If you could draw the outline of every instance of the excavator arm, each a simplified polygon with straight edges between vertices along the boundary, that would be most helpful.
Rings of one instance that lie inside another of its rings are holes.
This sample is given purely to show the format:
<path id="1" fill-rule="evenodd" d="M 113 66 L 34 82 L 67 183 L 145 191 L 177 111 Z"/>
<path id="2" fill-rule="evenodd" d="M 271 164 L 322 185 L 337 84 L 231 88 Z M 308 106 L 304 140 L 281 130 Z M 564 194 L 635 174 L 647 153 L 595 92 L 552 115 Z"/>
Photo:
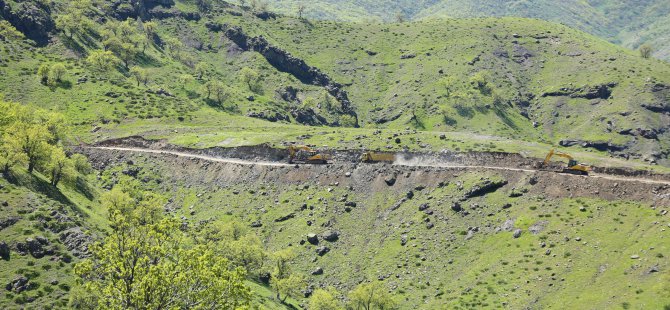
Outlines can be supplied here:
<path id="1" fill-rule="evenodd" d="M 543 163 L 543 167 L 547 166 L 553 156 L 556 156 L 568 159 L 568 167 L 564 168 L 562 172 L 567 173 L 583 175 L 587 175 L 592 169 L 592 167 L 587 165 L 578 163 L 572 156 L 566 153 L 556 151 L 553 148 L 546 156 Z"/>

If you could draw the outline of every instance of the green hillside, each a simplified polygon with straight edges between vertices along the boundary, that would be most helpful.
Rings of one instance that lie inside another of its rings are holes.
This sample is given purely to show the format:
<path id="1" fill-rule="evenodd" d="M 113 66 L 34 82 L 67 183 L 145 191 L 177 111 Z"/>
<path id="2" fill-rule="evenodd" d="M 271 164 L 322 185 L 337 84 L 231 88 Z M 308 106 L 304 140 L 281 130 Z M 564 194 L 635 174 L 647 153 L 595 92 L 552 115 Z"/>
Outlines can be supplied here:
<path id="1" fill-rule="evenodd" d="M 304 14 L 312 18 L 346 21 L 376 20 L 395 21 L 399 16 L 413 20 L 452 17 L 464 18 L 471 17 L 495 17 L 510 16 L 536 18 L 561 23 L 593 34 L 632 49 L 637 49 L 640 45 L 647 43 L 655 47 L 655 57 L 668 60 L 670 50 L 670 39 L 667 34 L 670 23 L 670 4 L 666 1 L 642 1 L 596 0 L 582 1 L 508 0 L 486 1 L 473 0 L 467 1 L 444 0 L 424 1 L 366 1 L 322 0 L 324 1 L 306 3 L 302 1 L 271 1 L 272 7 L 283 13 L 296 15 L 301 4 L 305 7 Z"/>
<path id="2" fill-rule="evenodd" d="M 640 58 L 638 54 L 570 28 L 534 19 L 466 19 L 436 20 L 397 24 L 346 24 L 324 21 L 308 21 L 279 16 L 262 19 L 255 13 L 232 6 L 221 7 L 220 13 L 201 15 L 195 5 L 180 2 L 176 7 L 152 9 L 167 17 L 153 19 L 157 26 L 150 43 L 141 43 L 127 68 L 120 62 L 117 70 L 98 72 L 86 60 L 92 51 L 105 45 L 94 35 L 62 35 L 51 45 L 29 52 L 29 46 L 16 40 L 2 50 L 6 62 L 0 79 L 3 93 L 8 100 L 35 104 L 65 112 L 85 140 L 113 137 L 118 129 L 125 134 L 145 133 L 161 136 L 180 134 L 131 124 L 154 120 L 169 120 L 198 131 L 226 125 L 231 116 L 251 116 L 280 123 L 315 125 L 467 132 L 565 146 L 576 145 L 625 157 L 661 163 L 667 158 L 668 131 L 667 106 L 670 81 L 670 64 L 656 60 Z M 43 86 L 35 73 L 41 64 L 64 62 L 68 68 L 64 85 Z M 147 78 L 146 85 L 130 73 L 131 66 L 141 68 Z M 253 85 L 242 80 L 241 71 L 252 72 Z M 201 17 L 187 22 L 177 16 L 191 16 Z M 251 122 L 251 118 L 240 118 L 231 123 Z M 126 131 L 125 123 L 136 128 Z M 142 26 L 124 23 L 139 30 Z M 99 31 L 110 25 L 97 25 Z"/>
<path id="3" fill-rule="evenodd" d="M 1 309 L 47 309 L 140 308 L 168 295 L 171 305 L 157 308 L 318 309 L 365 309 L 365 296 L 375 296 L 372 309 L 575 308 L 642 309 L 670 307 L 666 235 L 670 191 L 666 177 L 650 173 L 670 173 L 670 64 L 607 41 L 615 41 L 632 48 L 647 40 L 658 46 L 665 44 L 665 3 L 649 1 L 631 11 L 624 2 L 578 1 L 552 6 L 548 2 L 480 3 L 438 1 L 314 2 L 306 7 L 306 19 L 276 13 L 297 11 L 298 2 L 284 1 L 263 8 L 263 2 L 246 1 L 244 7 L 224 1 L 190 0 L 0 0 L 0 269 Z M 592 176 L 574 176 L 536 168 L 550 148 L 560 148 L 599 170 Z M 336 155 L 329 165 L 286 165 L 286 146 L 303 143 Z M 400 154 L 394 165 L 359 163 L 360 152 L 380 149 Z M 399 9 L 410 21 L 389 22 Z M 655 25 L 634 17 L 650 15 Z"/>

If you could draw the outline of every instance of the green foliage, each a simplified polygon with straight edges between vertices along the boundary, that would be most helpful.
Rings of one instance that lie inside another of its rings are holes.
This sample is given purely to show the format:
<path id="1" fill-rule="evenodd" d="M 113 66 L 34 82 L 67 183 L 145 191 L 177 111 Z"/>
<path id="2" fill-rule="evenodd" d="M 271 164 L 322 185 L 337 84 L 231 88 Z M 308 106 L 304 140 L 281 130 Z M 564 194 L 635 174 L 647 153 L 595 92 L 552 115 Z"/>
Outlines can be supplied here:
<path id="1" fill-rule="evenodd" d="M 159 197 L 152 194 L 133 191 L 131 195 L 116 187 L 104 196 L 102 200 L 109 213 L 108 217 L 112 231 L 103 243 L 97 244 L 91 248 L 92 258 L 76 265 L 75 272 L 83 280 L 84 301 L 80 301 L 78 296 L 74 296 L 71 305 L 92 303 L 98 309 L 157 308 L 234 309 L 241 309 L 250 303 L 250 290 L 244 283 L 245 269 L 232 267 L 229 261 L 215 255 L 213 247 L 208 244 L 194 244 L 180 228 L 181 223 L 175 218 L 163 216 Z"/>
<path id="2" fill-rule="evenodd" d="M 653 52 L 653 48 L 648 44 L 643 44 L 643 45 L 639 47 L 639 50 L 641 57 L 647 59 L 651 57 Z"/>
<path id="3" fill-rule="evenodd" d="M 137 82 L 137 86 L 140 86 L 142 83 L 145 87 L 149 81 L 149 73 L 146 69 L 139 67 L 135 66 L 137 67 L 132 67 L 130 70 L 130 74 L 135 78 Z"/>
<path id="4" fill-rule="evenodd" d="M 19 40 L 24 39 L 24 35 L 9 23 L 8 21 L 4 20 L 0 20 L 0 39 L 9 41 L 14 40 Z"/>
<path id="5" fill-rule="evenodd" d="M 248 89 L 252 91 L 257 92 L 259 89 L 260 76 L 258 72 L 248 67 L 245 67 L 240 70 L 239 76 L 241 81 L 246 85 L 247 85 Z"/>
<path id="6" fill-rule="evenodd" d="M 109 72 L 113 68 L 119 63 L 119 60 L 111 51 L 93 50 L 86 59 L 86 62 L 95 70 L 102 73 Z"/>
<path id="7" fill-rule="evenodd" d="M 319 289 L 315 290 L 310 298 L 309 303 L 309 310 L 340 310 L 344 309 L 339 300 L 335 299 L 336 292 L 333 288 L 329 288 L 327 289 Z"/>
<path id="8" fill-rule="evenodd" d="M 293 273 L 291 269 L 291 262 L 297 257 L 295 252 L 291 248 L 280 250 L 272 254 L 272 259 L 274 262 L 274 268 L 271 274 L 271 284 L 276 293 L 276 297 L 284 303 L 288 297 L 292 296 L 294 297 L 299 295 L 300 291 L 305 285 L 305 279 L 300 275 Z"/>
<path id="9" fill-rule="evenodd" d="M 66 74 L 67 70 L 64 64 L 60 63 L 55 63 L 57 64 L 52 65 L 49 71 L 48 80 L 49 84 L 54 84 L 60 82 L 65 74 Z"/>
<path id="10" fill-rule="evenodd" d="M 349 293 L 349 299 L 352 308 L 369 310 L 376 309 L 385 310 L 398 308 L 397 306 L 381 282 L 371 282 L 369 283 L 362 283 Z"/>
<path id="11" fill-rule="evenodd" d="M 39 67 L 37 73 L 40 79 L 40 82 L 45 85 L 48 83 L 49 75 L 50 71 L 50 67 L 48 64 L 44 63 L 41 63 Z"/>
<path id="12" fill-rule="evenodd" d="M 88 38 L 88 33 L 95 30 L 95 23 L 86 15 L 94 10 L 90 0 L 74 0 L 69 2 L 64 11 L 55 17 L 55 21 L 56 27 L 66 34 L 69 39 L 73 39 L 76 34 L 84 38 Z"/>

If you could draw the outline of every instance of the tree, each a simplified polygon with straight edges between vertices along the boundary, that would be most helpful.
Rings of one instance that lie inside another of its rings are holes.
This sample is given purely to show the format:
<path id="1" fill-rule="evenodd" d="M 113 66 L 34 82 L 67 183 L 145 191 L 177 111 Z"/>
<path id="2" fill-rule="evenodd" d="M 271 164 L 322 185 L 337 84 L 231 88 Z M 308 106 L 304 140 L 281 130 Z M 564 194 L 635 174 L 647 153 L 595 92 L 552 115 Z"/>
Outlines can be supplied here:
<path id="1" fill-rule="evenodd" d="M 76 172 L 73 161 L 69 158 L 66 155 L 62 148 L 58 146 L 52 146 L 50 152 L 49 160 L 45 163 L 44 172 L 51 176 L 51 186 L 57 187 L 61 180 L 69 180 L 73 179 L 76 174 Z"/>
<path id="2" fill-rule="evenodd" d="M 341 304 L 334 296 L 335 294 L 334 289 L 330 288 L 326 289 L 319 289 L 315 290 L 310 298 L 309 305 L 309 310 L 342 310 L 344 309 Z"/>
<path id="3" fill-rule="evenodd" d="M 131 68 L 130 70 L 130 74 L 135 78 L 137 82 L 137 86 L 140 86 L 140 82 L 141 83 L 146 86 L 149 80 L 149 74 L 147 70 L 143 68 L 135 66 L 135 67 Z"/>
<path id="4" fill-rule="evenodd" d="M 110 51 L 95 50 L 90 53 L 91 54 L 87 57 L 86 62 L 90 65 L 96 70 L 100 72 L 107 72 L 117 65 L 118 65 L 119 61 L 117 57 Z"/>
<path id="5" fill-rule="evenodd" d="M 24 35 L 9 23 L 8 21 L 4 20 L 0 20 L 0 39 L 5 40 L 19 40 L 24 39 Z"/>
<path id="6" fill-rule="evenodd" d="M 195 80 L 193 76 L 189 74 L 182 74 L 184 75 L 180 75 L 178 78 L 179 83 L 182 89 L 185 89 L 186 86 L 189 85 L 195 81 L 193 80 Z"/>
<path id="7" fill-rule="evenodd" d="M 177 56 L 182 49 L 183 48 L 183 44 L 179 39 L 171 37 L 169 37 L 164 40 L 165 47 L 166 45 L 168 52 L 172 57 Z"/>
<path id="8" fill-rule="evenodd" d="M 96 25 L 86 14 L 92 11 L 93 7 L 90 0 L 73 0 L 68 2 L 68 4 L 62 14 L 55 17 L 55 21 L 56 27 L 65 33 L 68 38 L 71 39 L 77 34 L 82 35 L 91 30 Z"/>
<path id="9" fill-rule="evenodd" d="M 61 63 L 57 63 L 53 65 L 52 65 L 49 71 L 49 75 L 48 80 L 50 84 L 54 84 L 60 82 L 67 71 L 66 66 Z"/>
<path id="10" fill-rule="evenodd" d="M 382 283 L 378 282 L 373 282 L 369 283 L 362 283 L 349 293 L 349 299 L 353 309 L 357 309 L 372 310 L 374 306 L 379 309 L 384 310 L 393 309 L 396 307 L 395 303 L 384 287 Z"/>
<path id="11" fill-rule="evenodd" d="M 209 99 L 213 95 L 217 103 L 221 104 L 227 100 L 230 95 L 230 91 L 223 83 L 216 81 L 208 81 L 204 86 L 204 90 L 206 93 L 206 98 Z"/>
<path id="12" fill-rule="evenodd" d="M 75 272 L 81 279 L 84 294 L 74 297 L 69 305 L 93 304 L 99 309 L 240 309 L 248 307 L 251 295 L 250 289 L 244 284 L 245 272 L 243 268 L 232 268 L 229 262 L 216 256 L 211 244 L 194 244 L 180 228 L 181 224 L 177 218 L 164 216 L 161 205 L 153 194 L 141 193 L 137 199 L 117 187 L 102 196 L 103 205 L 107 208 L 111 231 L 105 241 L 91 246 L 91 258 L 83 261 L 75 266 Z"/>
<path id="13" fill-rule="evenodd" d="M 27 160 L 26 155 L 22 153 L 20 149 L 16 149 L 14 144 L 5 143 L 8 141 L 3 141 L 0 144 L 0 167 L 4 175 L 8 176 L 11 168 L 16 165 L 26 164 Z"/>
<path id="14" fill-rule="evenodd" d="M 73 154 L 71 157 L 72 163 L 73 161 L 74 168 L 77 172 L 84 175 L 88 175 L 92 173 L 93 173 L 93 169 L 90 163 L 86 157 L 84 155 L 80 154 Z"/>
<path id="15" fill-rule="evenodd" d="M 5 140 L 9 147 L 15 150 L 20 150 L 25 156 L 28 166 L 29 173 L 33 172 L 35 168 L 49 158 L 49 152 L 50 150 L 48 142 L 51 137 L 47 127 L 41 124 L 31 124 L 18 121 L 7 129 Z"/>
<path id="16" fill-rule="evenodd" d="M 643 44 L 643 45 L 639 47 L 639 51 L 641 55 L 641 57 L 646 59 L 650 58 L 653 52 L 653 49 L 651 45 L 647 44 Z"/>
<path id="17" fill-rule="evenodd" d="M 198 80 L 200 80 L 207 74 L 208 70 L 209 67 L 207 63 L 201 62 L 200 62 L 195 65 L 195 73 L 196 75 Z"/>
<path id="18" fill-rule="evenodd" d="M 274 252 L 272 258 L 275 264 L 274 269 L 271 275 L 271 285 L 275 290 L 277 299 L 283 302 L 290 296 L 296 296 L 300 293 L 300 289 L 304 287 L 305 282 L 303 277 L 292 273 L 290 266 L 291 261 L 295 259 L 296 255 L 291 248 Z"/>
<path id="19" fill-rule="evenodd" d="M 404 23 L 405 21 L 405 14 L 401 11 L 397 11 L 395 15 L 395 19 L 397 23 Z"/>
<path id="20" fill-rule="evenodd" d="M 306 9 L 306 6 L 303 4 L 299 4 L 297 10 L 298 15 L 299 19 L 302 19 L 303 17 L 303 15 Z"/>
<path id="21" fill-rule="evenodd" d="M 249 90 L 254 91 L 254 92 L 258 90 L 258 84 L 260 81 L 260 76 L 258 72 L 248 67 L 243 67 L 240 71 L 239 75 L 242 82 L 246 84 L 248 86 Z"/>
<path id="22" fill-rule="evenodd" d="M 44 63 L 39 66 L 37 73 L 40 78 L 40 82 L 45 85 L 48 83 L 49 76 L 50 70 L 50 66 L 47 64 Z"/>

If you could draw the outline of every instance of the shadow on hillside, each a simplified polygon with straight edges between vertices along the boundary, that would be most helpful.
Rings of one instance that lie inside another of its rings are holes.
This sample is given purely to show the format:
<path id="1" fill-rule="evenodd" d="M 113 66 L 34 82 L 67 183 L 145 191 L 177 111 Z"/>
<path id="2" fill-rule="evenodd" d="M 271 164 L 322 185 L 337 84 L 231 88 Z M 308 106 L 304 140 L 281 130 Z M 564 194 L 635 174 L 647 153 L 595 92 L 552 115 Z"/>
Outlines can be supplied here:
<path id="1" fill-rule="evenodd" d="M 513 121 L 510 117 L 505 109 L 498 106 L 495 106 L 494 111 L 496 115 L 497 116 L 502 120 L 504 124 L 513 129 L 517 131 L 518 127 Z"/>
<path id="2" fill-rule="evenodd" d="M 81 194 L 87 199 L 91 201 L 95 199 L 95 193 L 94 188 L 91 187 L 86 181 L 86 180 L 79 177 L 78 176 L 74 184 L 75 190 Z"/>
<path id="3" fill-rule="evenodd" d="M 27 173 L 22 173 L 10 172 L 9 174 L 4 176 L 7 181 L 15 185 L 25 187 L 34 192 L 42 194 L 51 199 L 67 205 L 73 205 L 72 201 L 60 192 L 58 188 L 51 185 L 50 183 L 36 175 Z"/>

